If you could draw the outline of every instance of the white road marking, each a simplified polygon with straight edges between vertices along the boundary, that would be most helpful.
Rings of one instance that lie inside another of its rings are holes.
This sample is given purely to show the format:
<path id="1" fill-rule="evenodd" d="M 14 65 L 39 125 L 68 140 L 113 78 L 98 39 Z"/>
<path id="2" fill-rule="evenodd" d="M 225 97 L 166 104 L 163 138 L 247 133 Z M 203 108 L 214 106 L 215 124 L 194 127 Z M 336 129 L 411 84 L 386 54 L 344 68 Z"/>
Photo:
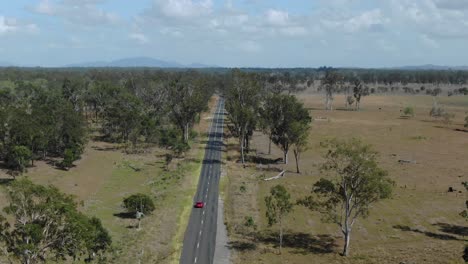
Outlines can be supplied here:
<path id="1" fill-rule="evenodd" d="M 204 216 L 205 212 L 204 209 L 202 213 Z M 200 230 L 200 232 L 201 232 L 201 231 Z"/>
<path id="2" fill-rule="evenodd" d="M 194 263 L 197 263 L 197 257 L 195 257 Z"/>
<path id="3" fill-rule="evenodd" d="M 201 223 L 203 226 L 204 221 L 202 218 Z"/>
<path id="4" fill-rule="evenodd" d="M 200 244 L 200 243 L 198 241 L 197 246 L 198 249 Z"/>
<path id="5" fill-rule="evenodd" d="M 200 237 L 202 233 L 202 230 L 200 230 L 199 235 Z"/>

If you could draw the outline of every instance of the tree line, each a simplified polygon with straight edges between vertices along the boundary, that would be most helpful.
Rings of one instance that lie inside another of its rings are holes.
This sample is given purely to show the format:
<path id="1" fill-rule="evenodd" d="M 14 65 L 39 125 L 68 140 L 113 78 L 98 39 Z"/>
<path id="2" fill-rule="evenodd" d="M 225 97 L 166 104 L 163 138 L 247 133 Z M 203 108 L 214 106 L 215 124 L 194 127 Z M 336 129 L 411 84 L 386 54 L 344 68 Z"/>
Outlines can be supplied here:
<path id="1" fill-rule="evenodd" d="M 195 135 L 191 131 L 194 124 L 198 121 L 200 113 L 207 110 L 209 99 L 219 85 L 220 77 L 216 75 L 205 74 L 194 71 L 178 72 L 170 72 L 150 70 L 131 71 L 107 70 L 70 71 L 58 70 L 15 70 L 0 71 L 0 76 L 7 79 L 0 79 L 0 158 L 10 170 L 22 172 L 36 160 L 59 159 L 58 165 L 65 169 L 70 168 L 75 160 L 79 159 L 90 136 L 96 132 L 106 141 L 124 143 L 133 148 L 146 144 L 155 144 L 173 149 L 178 155 L 189 148 L 189 139 Z"/>

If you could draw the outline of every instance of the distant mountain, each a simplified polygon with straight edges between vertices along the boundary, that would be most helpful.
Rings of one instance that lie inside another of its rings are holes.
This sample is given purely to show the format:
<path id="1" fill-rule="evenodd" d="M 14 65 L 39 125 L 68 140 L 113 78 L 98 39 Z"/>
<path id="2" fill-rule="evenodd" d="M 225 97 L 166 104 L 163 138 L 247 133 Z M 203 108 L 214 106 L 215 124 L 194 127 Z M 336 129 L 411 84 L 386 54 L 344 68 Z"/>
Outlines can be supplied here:
<path id="1" fill-rule="evenodd" d="M 14 64 L 9 62 L 0 61 L 0 67 L 3 67 L 14 66 Z"/>
<path id="2" fill-rule="evenodd" d="M 125 58 L 109 62 L 102 61 L 90 62 L 66 65 L 65 67 L 145 67 L 168 68 L 200 68 L 217 67 L 215 66 L 210 66 L 202 64 L 197 63 L 193 63 L 189 65 L 185 65 L 174 62 L 166 61 L 152 58 L 148 57 L 134 57 L 130 58 Z"/>
<path id="3" fill-rule="evenodd" d="M 193 63 L 185 66 L 188 68 L 219 68 L 219 66 L 212 65 L 208 65 L 197 63 Z"/>
<path id="4" fill-rule="evenodd" d="M 440 65 L 426 64 L 427 65 L 411 66 L 406 66 L 398 67 L 394 67 L 394 69 L 409 70 L 468 70 L 468 66 L 444 66 Z"/>

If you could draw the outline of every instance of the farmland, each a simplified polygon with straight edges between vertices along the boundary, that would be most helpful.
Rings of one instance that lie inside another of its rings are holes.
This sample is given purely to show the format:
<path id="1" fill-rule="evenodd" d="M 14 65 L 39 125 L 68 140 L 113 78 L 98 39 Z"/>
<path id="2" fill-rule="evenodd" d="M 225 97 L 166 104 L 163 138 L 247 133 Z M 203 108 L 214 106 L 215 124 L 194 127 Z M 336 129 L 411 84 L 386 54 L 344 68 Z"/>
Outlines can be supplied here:
<path id="1" fill-rule="evenodd" d="M 302 174 L 296 174 L 294 161 L 286 166 L 279 164 L 262 165 L 250 162 L 245 170 L 236 162 L 239 158 L 236 140 L 232 138 L 228 143 L 228 178 L 226 186 L 226 213 L 225 218 L 234 252 L 234 263 L 308 263 L 400 263 L 463 263 L 461 256 L 467 233 L 466 222 L 458 215 L 464 208 L 465 193 L 461 182 L 468 180 L 467 170 L 468 140 L 467 131 L 463 128 L 465 113 L 468 108 L 468 97 L 443 97 L 438 99 L 449 111 L 455 113 L 454 121 L 448 125 L 429 116 L 432 103 L 432 96 L 374 96 L 364 97 L 361 111 L 345 111 L 342 106 L 344 96 L 337 96 L 334 103 L 337 110 L 324 111 L 323 95 L 307 92 L 297 95 L 314 119 L 309 135 L 309 148 L 300 159 Z M 309 194 L 314 183 L 321 177 L 320 167 L 325 150 L 320 147 L 320 142 L 334 137 L 343 138 L 356 137 L 373 146 L 379 153 L 379 163 L 395 182 L 394 192 L 391 199 L 379 202 L 372 207 L 368 218 L 357 220 L 351 244 L 351 256 L 347 258 L 340 256 L 342 245 L 342 234 L 337 225 L 322 222 L 319 214 L 297 205 L 285 221 L 285 238 L 283 254 L 278 256 L 276 227 L 267 227 L 264 198 L 272 186 L 279 184 L 285 186 L 295 200 Z M 283 153 L 273 146 L 272 155 L 268 155 L 268 137 L 257 130 L 253 135 L 250 156 L 265 161 L 281 158 Z M 402 117 L 401 111 L 407 106 L 414 107 L 415 116 L 411 118 Z M 265 181 L 261 179 L 274 176 L 283 169 L 287 170 L 286 176 L 277 180 Z M 246 217 L 253 217 L 256 228 L 246 226 Z M 447 192 L 451 186 L 456 192 Z M 403 164 L 398 160 L 412 161 Z"/>

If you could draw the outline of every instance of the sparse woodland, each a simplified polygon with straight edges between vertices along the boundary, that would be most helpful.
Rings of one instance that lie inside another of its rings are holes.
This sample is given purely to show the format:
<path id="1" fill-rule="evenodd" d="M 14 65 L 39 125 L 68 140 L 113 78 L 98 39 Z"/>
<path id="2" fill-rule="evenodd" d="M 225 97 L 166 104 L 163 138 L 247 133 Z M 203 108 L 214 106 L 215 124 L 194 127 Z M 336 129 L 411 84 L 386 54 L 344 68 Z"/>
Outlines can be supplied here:
<path id="1" fill-rule="evenodd" d="M 362 106 L 368 96 L 377 95 L 423 95 L 432 97 L 434 103 L 430 112 L 417 113 L 412 105 L 400 109 L 400 116 L 406 118 L 414 118 L 416 114 L 425 118 L 434 117 L 436 122 L 440 121 L 447 127 L 452 126 L 455 115 L 438 102 L 441 97 L 464 96 L 468 95 L 468 73 L 461 71 L 409 71 L 387 70 L 342 70 L 323 68 L 316 71 L 296 70 L 289 72 L 267 72 L 259 70 L 252 73 L 233 72 L 226 88 L 226 107 L 228 114 L 230 132 L 238 141 L 239 159 L 233 161 L 243 167 L 235 174 L 252 173 L 252 166 L 257 167 L 255 175 L 261 174 L 264 167 L 270 169 L 270 164 L 283 164 L 287 167 L 290 150 L 294 150 L 296 161 L 296 173 L 300 173 L 299 155 L 309 149 L 308 139 L 314 135 L 313 118 L 310 111 L 297 99 L 301 93 L 310 93 L 324 97 L 324 109 L 330 111 L 337 109 L 343 111 L 365 111 Z M 395 183 L 379 163 L 379 155 L 364 141 L 353 139 L 349 141 L 333 140 L 324 142 L 325 153 L 321 173 L 321 179 L 313 185 L 311 195 L 298 199 L 296 204 L 290 203 L 290 191 L 280 184 L 271 188 L 271 193 L 264 197 L 257 197 L 259 201 L 265 199 L 264 216 L 269 228 L 276 225 L 279 230 L 279 236 L 270 238 L 277 241 L 280 254 L 284 245 L 284 224 L 286 216 L 291 210 L 303 210 L 307 208 L 321 215 L 324 222 L 337 224 L 343 236 L 343 245 L 342 256 L 350 256 L 351 232 L 355 223 L 374 213 L 372 209 L 375 203 L 391 198 Z M 251 226 L 258 227 L 252 217 L 247 215 L 250 222 L 244 224 L 248 231 L 237 226 L 233 227 L 246 239 L 271 241 L 261 231 L 251 230 Z M 268 151 L 264 152 L 262 158 L 258 158 L 258 148 L 253 153 L 251 145 L 256 130 L 268 139 Z M 263 158 L 271 154 L 272 143 L 283 153 L 282 157 L 274 157 L 270 160 Z M 276 180 L 285 177 L 282 181 L 289 180 L 284 168 L 279 165 L 281 173 L 265 180 Z M 344 96 L 346 100 L 343 104 L 334 100 L 336 95 Z M 249 251 L 249 243 L 239 245 L 240 251 Z M 246 192 L 246 184 L 242 181 L 241 192 Z M 425 106 L 430 109 L 430 105 Z"/>
<path id="2" fill-rule="evenodd" d="M 54 168 L 65 170 L 73 168 L 82 155 L 89 141 L 100 140 L 121 145 L 127 153 L 138 153 L 151 146 L 167 149 L 165 156 L 165 172 L 170 172 L 169 166 L 174 158 L 180 158 L 190 149 L 191 141 L 198 135 L 191 130 L 200 120 L 201 113 L 208 110 L 208 102 L 215 93 L 226 98 L 229 137 L 236 138 L 236 148 L 239 154 L 238 164 L 241 170 L 247 170 L 250 164 L 280 164 L 286 168 L 290 155 L 294 155 L 296 175 L 304 174 L 300 161 L 303 153 L 312 147 L 308 141 L 314 133 L 314 116 L 297 95 L 303 93 L 311 93 L 325 98 L 323 108 L 329 111 L 339 110 L 365 112 L 366 97 L 374 95 L 431 95 L 434 101 L 430 112 L 418 113 L 411 105 L 399 111 L 407 119 L 422 115 L 440 120 L 448 127 L 452 126 L 455 115 L 438 103 L 441 97 L 468 96 L 468 71 L 422 71 L 334 69 L 324 67 L 317 69 L 234 69 L 173 70 L 139 69 L 32 69 L 6 68 L 0 69 L 0 167 L 11 175 L 13 183 L 8 186 L 10 203 L 4 211 L 9 220 L 1 215 L 0 240 L 4 254 L 24 263 L 37 263 L 59 259 L 105 259 L 104 252 L 110 248 L 111 238 L 99 219 L 86 216 L 79 212 L 77 203 L 73 198 L 55 188 L 36 185 L 20 176 L 39 161 L 46 161 Z M 280 235 L 277 239 L 280 249 L 284 247 L 283 237 L 288 231 L 283 229 L 285 218 L 292 210 L 311 210 L 322 215 L 327 221 L 337 224 L 344 240 L 343 256 L 350 256 L 351 231 L 355 222 L 373 213 L 372 205 L 390 197 L 394 184 L 380 165 L 377 153 L 366 142 L 336 140 L 325 143 L 326 152 L 322 166 L 323 178 L 316 183 L 310 182 L 312 193 L 293 202 L 287 189 L 280 184 L 272 188 L 269 196 L 260 198 L 265 202 L 265 216 L 270 227 L 279 225 Z M 282 151 L 282 156 L 274 160 L 259 160 L 252 148 L 253 135 L 260 130 L 268 139 L 268 155 L 273 145 Z M 149 214 L 155 207 L 150 197 L 139 194 L 125 198 L 124 204 L 128 212 Z M 257 227 L 252 217 L 245 216 L 249 227 Z M 334 100 L 336 95 L 344 96 L 345 102 Z M 58 203 L 48 203 L 54 196 Z M 85 230 L 78 234 L 74 229 Z M 468 126 L 467 116 L 463 125 Z M 85 241 L 97 241 L 92 245 Z"/>

